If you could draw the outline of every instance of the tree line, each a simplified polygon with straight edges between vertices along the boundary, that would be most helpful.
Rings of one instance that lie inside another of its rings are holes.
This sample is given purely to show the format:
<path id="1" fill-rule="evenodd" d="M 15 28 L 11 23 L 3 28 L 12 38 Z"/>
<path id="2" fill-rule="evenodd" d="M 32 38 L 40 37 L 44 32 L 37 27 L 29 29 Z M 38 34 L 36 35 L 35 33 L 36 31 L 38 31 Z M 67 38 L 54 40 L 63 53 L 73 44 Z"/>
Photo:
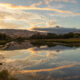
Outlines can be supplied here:
<path id="1" fill-rule="evenodd" d="M 10 36 L 5 34 L 6 33 L 0 33 L 0 40 L 7 40 L 7 41 L 11 40 L 15 40 L 22 41 L 28 39 L 63 39 L 76 38 L 80 38 L 80 33 L 75 33 L 69 32 L 71 33 L 62 34 L 48 33 L 46 34 L 48 35 L 41 34 L 39 33 L 35 34 L 28 38 L 27 37 L 23 38 L 24 37 L 19 37 L 15 39 L 16 38 L 11 38 Z"/>
<path id="2" fill-rule="evenodd" d="M 76 38 L 80 38 L 80 33 L 75 33 L 69 32 L 71 33 L 61 34 L 49 33 L 47 35 L 43 35 L 39 33 L 37 34 L 32 35 L 30 38 L 31 39 L 63 39 Z"/>
<path id="3" fill-rule="evenodd" d="M 12 38 L 10 36 L 4 33 L 0 33 L 0 40 L 10 40 Z"/>

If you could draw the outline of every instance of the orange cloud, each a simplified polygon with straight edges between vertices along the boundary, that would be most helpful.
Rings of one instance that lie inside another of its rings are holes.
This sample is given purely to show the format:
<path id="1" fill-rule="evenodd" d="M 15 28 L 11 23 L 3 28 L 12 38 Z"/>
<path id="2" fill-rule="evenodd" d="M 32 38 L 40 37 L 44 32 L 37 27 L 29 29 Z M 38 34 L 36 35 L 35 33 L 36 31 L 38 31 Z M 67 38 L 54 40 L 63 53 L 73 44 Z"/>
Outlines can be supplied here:
<path id="1" fill-rule="evenodd" d="M 46 3 L 49 7 L 50 5 L 48 0 L 44 0 L 45 4 Z"/>
<path id="2" fill-rule="evenodd" d="M 12 22 L 6 22 L 2 20 L 0 20 L 0 29 L 6 29 L 4 28 L 10 29 L 14 29 L 12 28 L 17 29 L 21 29 L 19 28 L 24 29 L 25 29 L 25 26 L 20 24 L 10 23 Z M 22 26 L 23 26 L 23 27 L 22 28 Z"/>
<path id="3" fill-rule="evenodd" d="M 19 5 L 19 6 L 11 4 L 5 3 L 0 3 L 0 6 L 3 7 L 11 9 L 15 9 L 26 10 L 42 10 L 46 11 L 44 10 L 51 11 L 55 11 L 56 12 L 69 14 L 76 15 L 80 15 L 80 13 L 73 13 L 72 11 L 62 10 L 50 8 L 41 8 L 28 6 L 23 6 Z"/>
<path id="4" fill-rule="evenodd" d="M 30 51 L 33 53 L 37 53 L 36 49 L 35 51 L 34 48 L 30 48 Z"/>
<path id="5" fill-rule="evenodd" d="M 71 67 L 75 66 L 77 64 L 69 64 L 71 65 L 66 65 L 54 68 L 46 69 L 33 70 L 27 70 L 19 71 L 22 73 L 26 73 L 39 72 L 46 72 L 58 70 Z M 79 63 L 78 65 L 80 65 Z"/>
<path id="6" fill-rule="evenodd" d="M 38 6 L 42 4 L 41 0 L 40 2 L 32 4 L 30 7 L 34 7 Z"/>

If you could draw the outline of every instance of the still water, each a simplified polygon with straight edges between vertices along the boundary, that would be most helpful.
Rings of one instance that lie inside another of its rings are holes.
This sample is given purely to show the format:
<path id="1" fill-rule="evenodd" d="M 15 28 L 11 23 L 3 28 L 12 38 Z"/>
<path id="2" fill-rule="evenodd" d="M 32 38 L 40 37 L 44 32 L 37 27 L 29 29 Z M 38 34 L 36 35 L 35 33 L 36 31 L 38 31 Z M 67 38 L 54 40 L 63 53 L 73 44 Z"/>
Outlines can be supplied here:
<path id="1" fill-rule="evenodd" d="M 37 47 L 35 46 L 30 45 L 32 44 L 26 43 L 22 43 L 20 44 L 16 43 L 16 45 L 12 44 L 7 47 L 6 49 L 2 50 L 0 50 L 0 63 L 2 63 L 2 65 L 0 65 L 0 69 L 6 69 L 10 71 L 14 76 L 20 80 L 80 80 L 80 47 L 70 47 L 57 45 L 55 46 L 49 47 L 46 45 Z"/>

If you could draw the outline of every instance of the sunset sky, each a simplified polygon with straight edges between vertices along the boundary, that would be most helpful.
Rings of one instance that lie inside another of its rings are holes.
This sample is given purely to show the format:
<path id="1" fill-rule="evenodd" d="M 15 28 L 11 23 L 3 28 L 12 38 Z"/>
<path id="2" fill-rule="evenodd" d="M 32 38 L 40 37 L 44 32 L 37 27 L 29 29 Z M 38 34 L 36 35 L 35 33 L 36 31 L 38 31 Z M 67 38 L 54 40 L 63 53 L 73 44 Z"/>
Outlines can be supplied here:
<path id="1" fill-rule="evenodd" d="M 35 28 L 52 28 L 56 26 L 57 25 L 58 25 L 65 28 L 80 28 L 80 0 L 0 0 L 0 29 L 26 29 L 33 30 Z"/>

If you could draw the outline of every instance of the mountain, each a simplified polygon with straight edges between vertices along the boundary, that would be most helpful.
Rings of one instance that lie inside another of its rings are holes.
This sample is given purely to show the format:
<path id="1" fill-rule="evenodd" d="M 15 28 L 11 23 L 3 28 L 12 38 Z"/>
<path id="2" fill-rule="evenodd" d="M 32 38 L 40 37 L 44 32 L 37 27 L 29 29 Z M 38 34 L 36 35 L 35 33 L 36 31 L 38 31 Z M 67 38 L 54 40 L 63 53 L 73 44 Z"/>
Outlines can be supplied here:
<path id="1" fill-rule="evenodd" d="M 16 37 L 14 38 L 21 37 L 29 37 L 33 35 L 34 34 L 39 33 L 35 31 L 22 30 L 12 29 L 0 29 L 0 33 L 3 33 L 10 36 L 11 37 Z"/>
<path id="2" fill-rule="evenodd" d="M 17 29 L 0 29 L 0 33 L 4 33 L 4 34 L 8 35 L 13 38 L 23 37 L 27 37 L 25 38 L 32 36 L 32 35 L 40 33 L 42 35 L 46 35 L 46 33 L 34 31 L 25 30 Z"/>
<path id="3" fill-rule="evenodd" d="M 53 28 L 34 28 L 35 31 L 39 31 L 49 33 L 64 34 L 71 32 L 75 32 L 76 34 L 76 32 L 80 33 L 80 29 L 72 28 L 64 28 L 60 27 L 57 27 Z"/>
<path id="4" fill-rule="evenodd" d="M 25 30 L 17 29 L 19 30 L 15 29 L 0 29 L 0 33 L 6 33 L 4 34 L 8 35 L 13 38 L 23 37 L 27 37 L 25 38 L 32 36 L 32 35 L 40 33 L 41 35 L 47 35 L 47 33 L 52 33 L 61 34 L 65 34 L 71 32 L 76 33 L 80 33 L 80 29 L 70 28 L 65 28 L 58 27 L 54 28 L 35 28 L 35 30 L 33 31 Z M 40 32 L 40 31 L 41 31 L 42 32 Z"/>

